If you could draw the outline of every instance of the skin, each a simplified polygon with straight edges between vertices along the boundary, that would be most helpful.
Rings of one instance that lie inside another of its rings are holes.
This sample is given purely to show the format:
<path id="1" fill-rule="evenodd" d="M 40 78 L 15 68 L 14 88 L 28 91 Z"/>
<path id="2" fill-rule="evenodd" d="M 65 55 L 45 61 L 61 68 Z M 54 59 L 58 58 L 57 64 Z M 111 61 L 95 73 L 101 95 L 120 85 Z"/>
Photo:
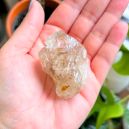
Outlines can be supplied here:
<path id="1" fill-rule="evenodd" d="M 1 48 L 0 53 L 0 128 L 9 129 L 74 129 L 78 129 L 84 121 L 88 115 L 97 97 L 101 87 L 115 57 L 127 33 L 128 28 L 127 24 L 120 20 L 120 18 L 127 5 L 129 0 L 80 0 L 65 0 L 56 10 L 49 19 L 46 24 L 43 24 L 44 20 L 44 13 L 40 5 L 37 1 L 33 0 L 29 11 L 23 22 L 6 44 Z M 39 61 L 38 54 L 40 50 L 43 46 L 46 39 L 49 35 L 60 29 L 64 30 L 67 33 L 75 38 L 86 47 L 88 54 L 89 67 L 88 69 L 89 73 L 88 78 L 83 89 L 82 88 L 81 92 L 71 99 L 67 100 L 64 100 L 57 97 L 54 91 L 54 85 L 51 79 L 43 72 Z"/>

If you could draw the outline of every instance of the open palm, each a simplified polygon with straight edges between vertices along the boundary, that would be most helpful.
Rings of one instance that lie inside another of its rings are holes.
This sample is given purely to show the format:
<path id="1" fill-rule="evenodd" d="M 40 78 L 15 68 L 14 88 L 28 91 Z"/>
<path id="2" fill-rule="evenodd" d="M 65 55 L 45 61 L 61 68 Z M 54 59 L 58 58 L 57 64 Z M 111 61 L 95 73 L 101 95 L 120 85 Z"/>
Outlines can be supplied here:
<path id="1" fill-rule="evenodd" d="M 128 0 L 95 0 L 66 0 L 59 6 L 45 25 L 43 25 L 44 18 L 44 14 L 42 9 L 39 3 L 34 0 L 32 5 L 28 14 L 21 25 L 16 31 L 12 37 L 3 47 L 0 51 L 0 86 L 0 127 L 4 128 L 17 129 L 78 129 L 85 119 L 90 111 L 96 99 L 103 82 L 106 76 L 116 54 L 119 49 L 121 44 L 125 37 L 127 32 L 127 25 L 123 22 L 119 20 L 121 16 L 128 3 Z M 88 78 L 86 83 L 84 87 L 80 93 L 71 99 L 67 100 L 64 100 L 57 97 L 54 90 L 54 85 L 51 79 L 43 72 L 39 61 L 38 54 L 48 36 L 53 33 L 61 29 L 67 33 L 75 38 L 86 47 L 88 53 L 89 67 Z"/>

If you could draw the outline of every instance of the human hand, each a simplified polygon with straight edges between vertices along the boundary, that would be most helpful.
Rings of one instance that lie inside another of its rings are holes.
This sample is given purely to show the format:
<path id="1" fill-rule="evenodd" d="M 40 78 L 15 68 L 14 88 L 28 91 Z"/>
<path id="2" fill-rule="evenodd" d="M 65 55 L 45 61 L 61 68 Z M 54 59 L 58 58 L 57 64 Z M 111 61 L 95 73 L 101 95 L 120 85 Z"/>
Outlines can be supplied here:
<path id="1" fill-rule="evenodd" d="M 3 47 L 0 51 L 0 97 L 0 127 L 6 129 L 67 129 L 77 129 L 83 122 L 87 116 L 91 109 L 96 99 L 105 78 L 117 52 L 120 48 L 121 44 L 125 37 L 127 32 L 127 24 L 119 20 L 122 14 L 128 3 L 128 0 L 95 0 L 66 0 L 59 6 L 45 25 L 43 25 L 44 19 L 44 14 L 41 7 L 38 2 L 34 0 L 32 5 L 26 17 L 20 27 L 19 27 L 11 38 Z M 88 53 L 89 61 L 89 73 L 87 81 L 85 86 L 80 93 L 71 99 L 67 100 L 64 100 L 57 97 L 54 90 L 54 86 L 51 80 L 47 75 L 42 72 L 42 69 L 39 61 L 38 54 L 43 45 L 44 42 L 49 35 L 60 29 L 64 30 L 64 31 L 78 40 L 86 47 Z"/>

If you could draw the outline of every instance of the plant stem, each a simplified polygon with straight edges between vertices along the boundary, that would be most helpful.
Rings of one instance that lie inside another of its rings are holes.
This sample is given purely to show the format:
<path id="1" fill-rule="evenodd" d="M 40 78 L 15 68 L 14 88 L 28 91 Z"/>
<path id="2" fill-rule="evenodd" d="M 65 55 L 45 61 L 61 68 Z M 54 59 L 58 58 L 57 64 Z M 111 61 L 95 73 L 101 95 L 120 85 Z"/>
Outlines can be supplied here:
<path id="1" fill-rule="evenodd" d="M 121 104 L 125 104 L 129 99 L 129 95 L 127 96 L 120 101 Z"/>
<path id="2" fill-rule="evenodd" d="M 112 121 L 110 119 L 108 122 L 109 129 L 114 129 L 114 126 Z"/>

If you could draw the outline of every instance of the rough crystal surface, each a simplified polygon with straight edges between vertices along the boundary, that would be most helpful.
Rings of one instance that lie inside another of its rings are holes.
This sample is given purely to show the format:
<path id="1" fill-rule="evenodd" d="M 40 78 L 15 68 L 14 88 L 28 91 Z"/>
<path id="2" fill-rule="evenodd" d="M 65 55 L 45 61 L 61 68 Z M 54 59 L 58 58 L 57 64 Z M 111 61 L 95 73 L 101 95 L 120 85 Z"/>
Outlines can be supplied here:
<path id="1" fill-rule="evenodd" d="M 76 40 L 70 36 L 61 31 L 55 33 L 49 37 L 48 38 L 45 43 L 45 47 L 40 51 L 39 55 L 43 68 L 43 69 L 53 80 L 55 84 L 56 88 L 56 92 L 57 96 L 58 96 L 65 99 L 70 98 L 74 96 L 78 93 L 79 93 L 81 88 L 86 80 L 87 76 L 87 53 L 85 48 Z"/>

